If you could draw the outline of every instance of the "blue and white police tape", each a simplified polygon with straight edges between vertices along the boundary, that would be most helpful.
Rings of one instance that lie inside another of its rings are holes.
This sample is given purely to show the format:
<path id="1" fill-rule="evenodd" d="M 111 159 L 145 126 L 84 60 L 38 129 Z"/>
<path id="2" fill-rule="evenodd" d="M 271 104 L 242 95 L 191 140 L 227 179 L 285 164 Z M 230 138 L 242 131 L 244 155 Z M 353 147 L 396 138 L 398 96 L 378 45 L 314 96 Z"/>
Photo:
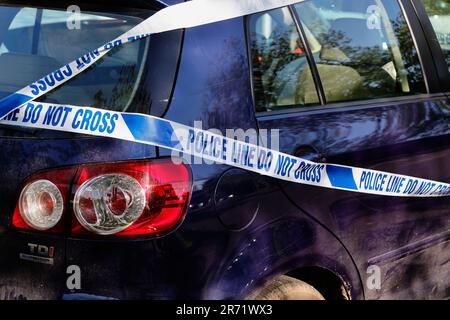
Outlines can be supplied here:
<path id="1" fill-rule="evenodd" d="M 282 7 L 304 1 L 302 0 L 195 0 L 167 7 L 159 11 L 130 30 L 117 38 L 69 63 L 64 66 L 0 101 L 0 119 L 11 111 L 24 105 L 28 102 L 33 101 L 38 98 L 56 88 L 86 70 L 114 48 L 134 41 L 146 38 L 153 34 L 174 30 L 193 27 L 226 20 L 268 10 Z"/>
<path id="2" fill-rule="evenodd" d="M 85 107 L 65 106 L 31 102 L 49 92 L 86 70 L 100 59 L 113 48 L 137 40 L 145 38 L 152 34 L 173 30 L 198 26 L 286 6 L 303 1 L 304 0 L 195 0 L 165 8 L 121 36 L 99 48 L 92 51 L 0 101 L 0 118 L 6 117 L 0 122 L 10 125 L 79 133 L 125 140 L 162 147 L 273 177 L 288 181 L 329 188 L 381 195 L 404 197 L 437 197 L 450 195 L 450 185 L 434 181 L 370 170 L 337 165 L 315 163 L 261 147 L 223 137 L 206 131 L 147 115 L 114 112 Z"/>
<path id="3" fill-rule="evenodd" d="M 11 125 L 78 133 L 113 138 L 161 147 L 198 157 L 214 162 L 228 165 L 287 181 L 309 185 L 369 194 L 400 197 L 441 197 L 450 195 L 450 184 L 396 174 L 339 165 L 316 163 L 273 150 L 225 137 L 218 134 L 148 115 L 116 112 L 86 107 L 81 107 L 40 103 L 28 103 L 27 106 L 11 112 L 1 123 Z"/>

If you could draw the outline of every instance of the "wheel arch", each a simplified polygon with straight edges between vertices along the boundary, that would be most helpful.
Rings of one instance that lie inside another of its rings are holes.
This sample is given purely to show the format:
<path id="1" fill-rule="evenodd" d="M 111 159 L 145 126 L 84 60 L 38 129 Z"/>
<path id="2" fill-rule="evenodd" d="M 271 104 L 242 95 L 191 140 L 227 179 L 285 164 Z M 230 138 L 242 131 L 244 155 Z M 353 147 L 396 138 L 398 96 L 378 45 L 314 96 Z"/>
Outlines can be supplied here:
<path id="1" fill-rule="evenodd" d="M 305 282 L 312 286 L 322 294 L 326 300 L 351 300 L 352 298 L 351 291 L 348 284 L 343 277 L 327 268 L 316 266 L 307 266 L 305 267 L 301 267 L 288 272 L 285 275 Z"/>

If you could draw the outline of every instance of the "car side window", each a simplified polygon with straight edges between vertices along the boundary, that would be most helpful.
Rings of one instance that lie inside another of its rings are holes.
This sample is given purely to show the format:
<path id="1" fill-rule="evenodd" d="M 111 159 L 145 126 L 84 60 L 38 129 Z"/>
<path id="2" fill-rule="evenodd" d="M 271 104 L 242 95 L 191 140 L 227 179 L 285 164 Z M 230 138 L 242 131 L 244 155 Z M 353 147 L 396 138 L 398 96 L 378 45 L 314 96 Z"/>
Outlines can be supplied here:
<path id="1" fill-rule="evenodd" d="M 304 47 L 294 21 L 288 8 L 283 8 L 249 16 L 249 38 L 252 61 L 253 82 L 256 108 L 257 112 L 271 111 L 293 107 L 320 104 L 314 80 L 308 62 Z"/>
<path id="2" fill-rule="evenodd" d="M 450 0 L 422 0 L 433 27 L 435 31 L 440 45 L 444 54 L 450 73 Z"/>
<path id="3" fill-rule="evenodd" d="M 397 1 L 383 0 L 309 0 L 294 5 L 295 9 L 301 21 L 315 60 L 322 84 L 327 103 L 392 97 L 426 92 L 420 64 L 411 34 L 401 9 Z"/>

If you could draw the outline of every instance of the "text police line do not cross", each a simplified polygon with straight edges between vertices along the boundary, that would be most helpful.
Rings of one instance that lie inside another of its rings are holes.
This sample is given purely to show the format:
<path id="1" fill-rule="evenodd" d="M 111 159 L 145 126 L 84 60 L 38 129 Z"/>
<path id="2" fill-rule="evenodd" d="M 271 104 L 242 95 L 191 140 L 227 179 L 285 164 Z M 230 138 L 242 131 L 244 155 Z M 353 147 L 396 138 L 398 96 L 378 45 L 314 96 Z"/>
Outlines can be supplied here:
<path id="1" fill-rule="evenodd" d="M 121 36 L 99 48 L 88 53 L 46 76 L 0 101 L 0 116 L 3 124 L 79 133 L 114 138 L 162 147 L 269 176 L 288 181 L 341 190 L 381 195 L 407 197 L 437 197 L 450 195 L 450 184 L 378 171 L 338 165 L 316 163 L 255 145 L 231 139 L 177 123 L 147 115 L 113 112 L 93 108 L 35 103 L 33 101 L 56 88 L 87 69 L 115 47 L 147 37 L 151 34 L 202 25 L 269 10 L 300 2 L 296 0 L 194 0 L 165 8 Z M 211 147 L 198 150 L 194 145 L 200 136 L 205 144 L 214 143 Z M 208 134 L 209 140 L 204 139 Z"/>
<path id="2" fill-rule="evenodd" d="M 342 190 L 371 194 L 402 197 L 437 197 L 450 195 L 450 184 L 407 176 L 378 171 L 338 165 L 316 163 L 257 145 L 223 136 L 218 133 L 209 131 L 144 114 L 123 113 L 94 108 L 29 102 L 25 108 L 19 108 L 8 115 L 1 123 L 12 125 L 85 134 L 113 138 L 166 148 L 179 153 L 180 157 L 185 154 L 209 160 L 213 163 L 224 164 L 291 182 Z"/>

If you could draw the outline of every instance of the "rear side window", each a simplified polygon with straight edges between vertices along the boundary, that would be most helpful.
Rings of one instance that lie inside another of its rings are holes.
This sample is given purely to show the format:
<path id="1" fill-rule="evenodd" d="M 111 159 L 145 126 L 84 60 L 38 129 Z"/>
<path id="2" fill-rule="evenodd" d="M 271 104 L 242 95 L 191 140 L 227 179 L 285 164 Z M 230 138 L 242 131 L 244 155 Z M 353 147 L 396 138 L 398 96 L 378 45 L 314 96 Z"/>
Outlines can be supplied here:
<path id="1" fill-rule="evenodd" d="M 308 40 L 311 45 L 317 67 L 324 89 L 327 102 L 334 102 L 391 97 L 426 92 L 420 64 L 408 26 L 401 9 L 396 0 L 311 0 L 296 4 L 295 9 L 303 24 Z"/>
<path id="2" fill-rule="evenodd" d="M 419 59 L 407 22 L 397 0 L 306 0 L 293 6 L 294 16 L 287 7 L 249 17 L 250 46 L 252 55 L 254 93 L 257 111 L 266 111 L 319 104 L 317 90 L 322 90 L 326 103 L 375 99 L 426 93 L 426 89 Z M 314 63 L 317 74 L 315 82 L 309 63 Z M 312 55 L 308 62 L 305 46 Z M 316 81 L 320 81 L 322 88 L 316 88 Z M 300 28 L 296 27 L 295 20 L 299 20 Z M 307 39 L 302 43 L 301 38 Z"/>
<path id="3" fill-rule="evenodd" d="M 435 31 L 440 45 L 442 49 L 446 59 L 446 61 L 450 72 L 450 0 L 422 0 L 433 27 Z"/>
<path id="4" fill-rule="evenodd" d="M 0 6 L 0 80 L 0 98 L 5 97 L 86 53 L 101 46 L 127 31 L 154 13 L 152 9 L 141 9 L 123 8 L 109 12 L 97 11 L 91 5 L 87 11 L 82 10 L 79 19 L 81 28 L 70 28 L 67 22 L 72 20 L 73 13 L 67 12 L 65 8 L 41 8 L 14 6 Z M 161 35 L 127 44 L 115 49 L 91 68 L 39 100 L 52 103 L 80 105 L 122 111 L 149 112 L 152 105 L 167 103 L 173 85 L 170 80 L 166 88 L 161 88 L 161 84 L 154 84 L 160 88 L 158 93 L 152 91 L 151 75 L 159 68 L 165 70 L 168 63 L 171 67 L 167 73 L 159 72 L 166 75 L 175 72 L 178 57 L 180 37 L 172 37 L 169 32 L 166 36 Z M 173 51 L 165 56 L 155 51 Z M 169 40 L 161 46 L 161 38 Z M 150 62 L 149 59 L 158 59 Z M 166 79 L 161 77 L 160 82 Z"/>
<path id="5" fill-rule="evenodd" d="M 253 68 L 253 79 L 256 110 L 260 112 L 284 109 L 298 105 L 302 106 L 318 104 L 319 100 L 309 65 L 307 59 L 304 46 L 301 40 L 292 16 L 287 8 L 283 8 L 251 16 L 249 20 L 250 43 Z"/>

